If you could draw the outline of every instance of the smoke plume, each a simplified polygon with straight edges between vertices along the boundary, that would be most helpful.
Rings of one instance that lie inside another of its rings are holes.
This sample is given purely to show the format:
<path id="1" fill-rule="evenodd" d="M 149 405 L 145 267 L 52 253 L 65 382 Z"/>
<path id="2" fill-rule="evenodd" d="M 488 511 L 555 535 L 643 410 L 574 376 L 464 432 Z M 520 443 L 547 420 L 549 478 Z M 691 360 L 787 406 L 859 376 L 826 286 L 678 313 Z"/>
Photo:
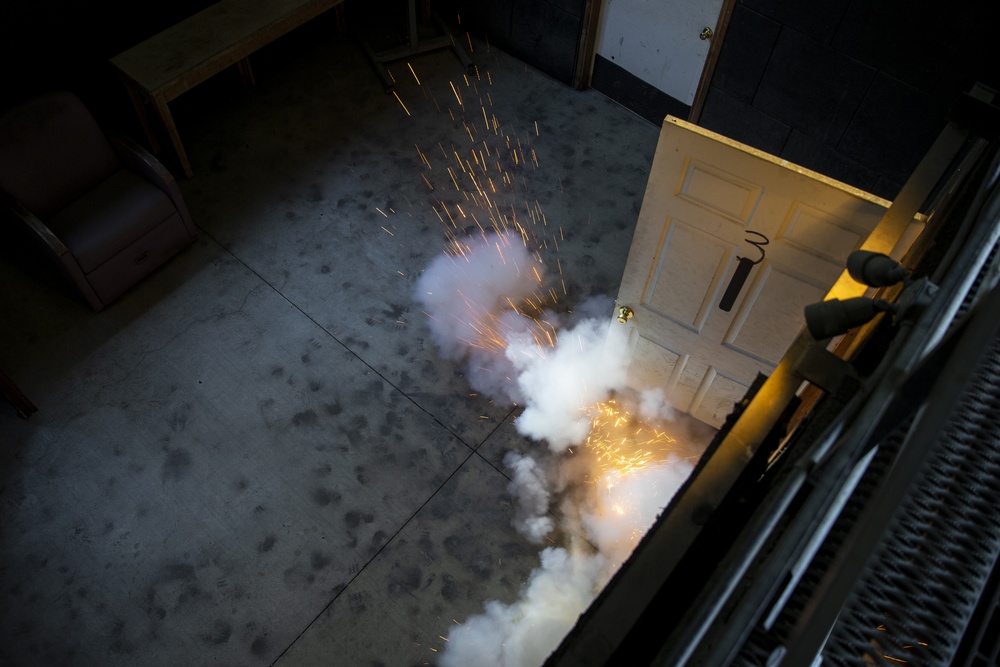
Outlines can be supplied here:
<path id="1" fill-rule="evenodd" d="M 539 288 L 544 268 L 519 240 L 510 235 L 484 234 L 455 245 L 454 250 L 437 256 L 416 282 L 416 298 L 428 316 L 431 333 L 440 355 L 446 359 L 466 362 L 467 378 L 474 389 L 495 397 L 517 403 L 522 401 L 517 385 L 513 380 L 514 366 L 504 355 L 506 338 L 529 330 L 530 320 L 514 308 Z"/>
<path id="2" fill-rule="evenodd" d="M 563 523 L 572 538 L 569 547 L 548 547 L 540 552 L 540 565 L 531 573 L 517 601 L 508 605 L 493 599 L 485 603 L 483 613 L 471 617 L 449 632 L 446 650 L 439 661 L 440 667 L 538 667 L 551 654 L 625 559 L 690 473 L 692 466 L 686 461 L 669 460 L 634 475 L 622 476 L 612 485 L 585 499 L 582 506 L 569 503 L 563 507 Z M 529 457 L 507 455 L 505 463 L 519 469 L 536 467 Z M 516 471 L 511 490 L 523 501 Z M 533 476 L 529 485 L 533 487 L 538 479 Z"/>
<path id="3" fill-rule="evenodd" d="M 517 509 L 513 524 L 517 531 L 533 542 L 541 543 L 554 527 L 554 522 L 549 512 L 550 493 L 545 475 L 534 458 L 514 452 L 508 452 L 504 458 L 504 464 L 511 472 L 511 481 L 507 489 L 517 500 Z"/>
<path id="4" fill-rule="evenodd" d="M 590 428 L 590 418 L 586 411 L 588 407 L 606 399 L 611 391 L 624 386 L 625 374 L 626 348 L 624 335 L 614 336 L 615 330 L 609 332 L 607 319 L 588 319 L 581 321 L 570 329 L 559 333 L 553 348 L 539 348 L 533 341 L 522 335 L 510 340 L 506 355 L 513 364 L 525 408 L 516 423 L 518 431 L 535 440 L 544 440 L 553 451 L 560 452 L 585 440 Z"/>
<path id="5" fill-rule="evenodd" d="M 545 440 L 556 453 L 584 440 L 590 427 L 586 408 L 606 398 L 611 391 L 624 387 L 624 370 L 627 353 L 625 334 L 607 327 L 611 299 L 599 297 L 580 306 L 578 315 L 540 309 L 541 298 L 535 299 L 545 278 L 544 265 L 523 245 L 521 237 L 508 234 L 484 234 L 458 246 L 458 251 L 438 256 L 418 279 L 415 295 L 429 317 L 431 332 L 440 354 L 446 359 L 466 362 L 467 378 L 475 390 L 524 406 L 524 411 L 515 424 L 519 432 L 537 441 Z M 605 312 L 600 318 L 591 315 L 603 307 Z"/>
<path id="6" fill-rule="evenodd" d="M 542 549 L 539 562 L 514 604 L 486 601 L 484 611 L 452 629 L 439 664 L 443 667 L 535 667 L 544 661 L 630 553 L 690 473 L 692 465 L 667 452 L 630 453 L 630 441 L 650 427 L 631 425 L 628 431 L 612 431 L 614 440 L 596 435 L 594 406 L 616 395 L 648 423 L 661 426 L 675 416 L 662 391 L 630 392 L 624 373 L 629 349 L 622 327 L 609 327 L 612 300 L 605 297 L 582 303 L 572 312 L 555 310 L 546 296 L 544 267 L 538 254 L 530 251 L 522 234 L 485 233 L 452 241 L 449 251 L 436 258 L 418 279 L 416 296 L 428 317 L 432 337 L 442 357 L 464 364 L 471 387 L 496 399 L 513 402 L 524 408 L 514 425 L 527 438 L 547 444 L 530 455 L 510 452 L 503 459 L 511 480 L 507 489 L 517 503 L 512 525 L 531 542 L 541 543 L 558 530 L 569 545 Z M 614 412 L 614 426 L 635 421 L 623 412 Z"/>
<path id="7" fill-rule="evenodd" d="M 440 667 L 522 667 L 528 665 L 540 666 L 565 634 L 570 630 L 597 592 L 597 584 L 605 567 L 604 558 L 599 554 L 587 554 L 583 550 L 548 547 L 540 553 L 540 566 L 533 571 L 518 601 L 509 605 L 494 601 L 486 602 L 483 614 L 472 617 L 449 633 L 447 649 L 439 662 Z"/>

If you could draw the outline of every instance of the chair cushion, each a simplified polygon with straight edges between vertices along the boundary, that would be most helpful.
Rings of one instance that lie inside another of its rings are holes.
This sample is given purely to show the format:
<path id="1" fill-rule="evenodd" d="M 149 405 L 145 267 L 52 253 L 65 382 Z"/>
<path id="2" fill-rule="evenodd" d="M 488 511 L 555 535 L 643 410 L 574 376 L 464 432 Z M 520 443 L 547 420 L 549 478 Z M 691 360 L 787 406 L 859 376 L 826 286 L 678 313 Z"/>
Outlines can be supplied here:
<path id="1" fill-rule="evenodd" d="M 167 195 L 154 185 L 128 170 L 122 170 L 114 173 L 91 190 L 52 216 L 47 222 L 55 234 L 62 239 L 85 273 L 91 272 L 175 213 L 176 209 Z"/>

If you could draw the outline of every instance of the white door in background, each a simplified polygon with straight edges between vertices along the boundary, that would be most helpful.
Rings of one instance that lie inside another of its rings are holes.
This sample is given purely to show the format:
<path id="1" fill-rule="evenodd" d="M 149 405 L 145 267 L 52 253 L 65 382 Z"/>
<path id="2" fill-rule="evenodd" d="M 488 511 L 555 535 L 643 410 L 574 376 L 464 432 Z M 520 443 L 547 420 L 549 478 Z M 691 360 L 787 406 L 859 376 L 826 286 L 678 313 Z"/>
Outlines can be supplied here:
<path id="1" fill-rule="evenodd" d="M 703 28 L 708 27 L 714 31 L 724 0 L 605 0 L 602 5 L 596 52 L 659 90 L 689 105 L 693 103 L 699 80 L 709 52 L 710 40 L 700 38 Z"/>
<path id="2" fill-rule="evenodd" d="M 846 256 L 859 246 L 883 216 L 889 202 L 670 116 L 661 131 L 616 305 L 631 308 L 635 315 L 622 326 L 628 327 L 632 356 L 628 371 L 631 385 L 638 389 L 664 387 L 673 406 L 717 428 L 759 372 L 769 375 L 804 324 L 803 307 L 822 299 L 844 271 Z M 897 249 L 910 242 L 919 228 L 916 222 Z M 728 290 L 731 303 L 723 302 Z"/>

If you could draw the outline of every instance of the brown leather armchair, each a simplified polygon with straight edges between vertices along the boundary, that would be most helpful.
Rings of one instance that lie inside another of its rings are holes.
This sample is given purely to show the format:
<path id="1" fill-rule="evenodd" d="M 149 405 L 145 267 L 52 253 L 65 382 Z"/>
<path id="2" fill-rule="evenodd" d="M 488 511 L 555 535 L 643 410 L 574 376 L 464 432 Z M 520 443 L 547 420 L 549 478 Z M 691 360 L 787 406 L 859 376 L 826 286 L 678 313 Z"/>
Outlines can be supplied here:
<path id="1" fill-rule="evenodd" d="M 25 102 L 0 115 L 0 219 L 16 221 L 69 277 L 94 310 L 100 310 L 196 239 L 197 233 L 174 178 L 150 153 L 124 138 L 106 135 L 78 97 L 68 92 L 54 92 Z"/>

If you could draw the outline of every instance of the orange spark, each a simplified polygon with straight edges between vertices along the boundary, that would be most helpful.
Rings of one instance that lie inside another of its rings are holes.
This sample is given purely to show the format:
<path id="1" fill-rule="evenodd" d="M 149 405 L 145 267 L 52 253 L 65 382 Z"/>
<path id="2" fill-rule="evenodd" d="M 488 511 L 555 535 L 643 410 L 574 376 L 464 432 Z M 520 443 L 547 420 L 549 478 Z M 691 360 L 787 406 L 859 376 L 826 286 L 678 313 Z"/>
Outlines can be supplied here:
<path id="1" fill-rule="evenodd" d="M 399 103 L 400 105 L 408 116 L 412 116 L 408 110 L 396 91 L 394 90 L 393 89 L 393 94 Z"/>

